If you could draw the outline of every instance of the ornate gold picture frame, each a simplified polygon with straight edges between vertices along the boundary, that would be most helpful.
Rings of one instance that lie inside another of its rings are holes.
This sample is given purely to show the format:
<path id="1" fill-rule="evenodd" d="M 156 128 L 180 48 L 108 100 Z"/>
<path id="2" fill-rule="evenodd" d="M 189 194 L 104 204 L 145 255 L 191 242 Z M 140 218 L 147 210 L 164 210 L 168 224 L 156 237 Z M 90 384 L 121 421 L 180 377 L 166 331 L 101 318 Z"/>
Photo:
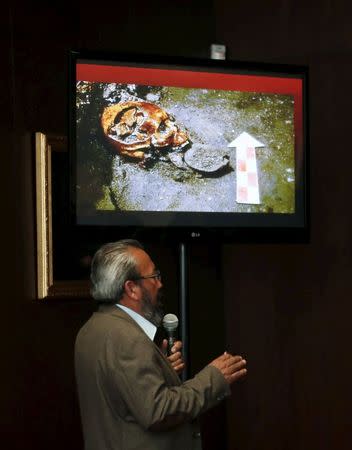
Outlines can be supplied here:
<path id="1" fill-rule="evenodd" d="M 53 239 L 52 226 L 53 210 L 52 185 L 52 152 L 67 152 L 67 138 L 59 136 L 46 135 L 38 131 L 35 136 L 36 172 L 36 216 L 37 224 L 36 228 L 37 232 L 37 298 L 40 300 L 52 298 L 74 298 L 89 298 L 89 280 L 55 280 L 54 273 L 55 256 L 53 252 Z"/>

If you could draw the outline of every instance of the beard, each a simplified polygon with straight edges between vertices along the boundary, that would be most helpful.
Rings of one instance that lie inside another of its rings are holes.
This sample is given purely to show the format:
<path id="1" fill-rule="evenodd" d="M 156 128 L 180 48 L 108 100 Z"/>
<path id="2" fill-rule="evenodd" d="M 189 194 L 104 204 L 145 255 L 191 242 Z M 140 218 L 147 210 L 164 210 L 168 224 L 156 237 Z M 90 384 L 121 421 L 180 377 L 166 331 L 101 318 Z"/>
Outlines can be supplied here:
<path id="1" fill-rule="evenodd" d="M 157 294 L 157 300 L 156 305 L 152 305 L 152 299 L 150 293 L 144 288 L 142 288 L 142 308 L 143 316 L 154 325 L 158 327 L 161 325 L 164 314 L 164 306 L 162 302 L 162 293 L 161 288 Z"/>

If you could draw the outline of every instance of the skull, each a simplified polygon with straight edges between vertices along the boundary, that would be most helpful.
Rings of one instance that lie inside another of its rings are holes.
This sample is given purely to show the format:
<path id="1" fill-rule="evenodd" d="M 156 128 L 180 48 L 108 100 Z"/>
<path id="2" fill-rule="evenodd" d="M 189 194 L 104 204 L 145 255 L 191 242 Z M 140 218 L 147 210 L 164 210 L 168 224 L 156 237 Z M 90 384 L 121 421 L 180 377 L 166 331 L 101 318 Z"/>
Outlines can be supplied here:
<path id="1" fill-rule="evenodd" d="M 139 160 L 143 160 L 146 152 L 153 148 L 182 147 L 187 144 L 189 139 L 187 133 L 181 130 L 176 124 L 174 118 L 161 108 L 154 104 L 146 102 L 129 101 L 119 103 L 105 108 L 101 118 L 101 122 L 104 134 L 113 147 L 121 154 Z"/>

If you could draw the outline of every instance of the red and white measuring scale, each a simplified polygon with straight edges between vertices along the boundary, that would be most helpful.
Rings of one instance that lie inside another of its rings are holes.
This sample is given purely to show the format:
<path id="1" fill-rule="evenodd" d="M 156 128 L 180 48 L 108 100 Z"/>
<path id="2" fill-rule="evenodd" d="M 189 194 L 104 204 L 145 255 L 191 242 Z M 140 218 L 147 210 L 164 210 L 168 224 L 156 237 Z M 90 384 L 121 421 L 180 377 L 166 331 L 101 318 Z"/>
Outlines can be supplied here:
<path id="1" fill-rule="evenodd" d="M 264 145 L 249 134 L 245 132 L 243 132 L 233 141 L 227 147 L 236 147 L 236 176 L 237 180 L 236 193 L 236 200 L 238 203 L 251 204 L 260 204 L 260 197 L 258 179 L 258 174 L 255 149 L 258 147 L 264 147 Z"/>

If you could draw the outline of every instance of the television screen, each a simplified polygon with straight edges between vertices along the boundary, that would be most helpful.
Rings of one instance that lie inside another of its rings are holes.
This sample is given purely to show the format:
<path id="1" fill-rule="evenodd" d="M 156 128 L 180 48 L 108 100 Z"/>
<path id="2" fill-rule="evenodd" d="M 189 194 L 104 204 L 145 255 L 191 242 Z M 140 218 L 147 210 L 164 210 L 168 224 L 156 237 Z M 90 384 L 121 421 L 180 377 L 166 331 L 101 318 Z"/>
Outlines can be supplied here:
<path id="1" fill-rule="evenodd" d="M 71 62 L 70 141 L 71 167 L 71 203 L 74 224 L 79 227 L 102 228 L 121 233 L 143 230 L 151 234 L 167 230 L 183 239 L 202 237 L 210 231 L 220 237 L 257 239 L 261 236 L 281 236 L 288 240 L 306 235 L 308 223 L 306 162 L 307 158 L 307 125 L 306 121 L 307 71 L 305 67 L 269 65 L 208 60 L 171 59 L 122 55 L 95 55 L 73 52 Z"/>

